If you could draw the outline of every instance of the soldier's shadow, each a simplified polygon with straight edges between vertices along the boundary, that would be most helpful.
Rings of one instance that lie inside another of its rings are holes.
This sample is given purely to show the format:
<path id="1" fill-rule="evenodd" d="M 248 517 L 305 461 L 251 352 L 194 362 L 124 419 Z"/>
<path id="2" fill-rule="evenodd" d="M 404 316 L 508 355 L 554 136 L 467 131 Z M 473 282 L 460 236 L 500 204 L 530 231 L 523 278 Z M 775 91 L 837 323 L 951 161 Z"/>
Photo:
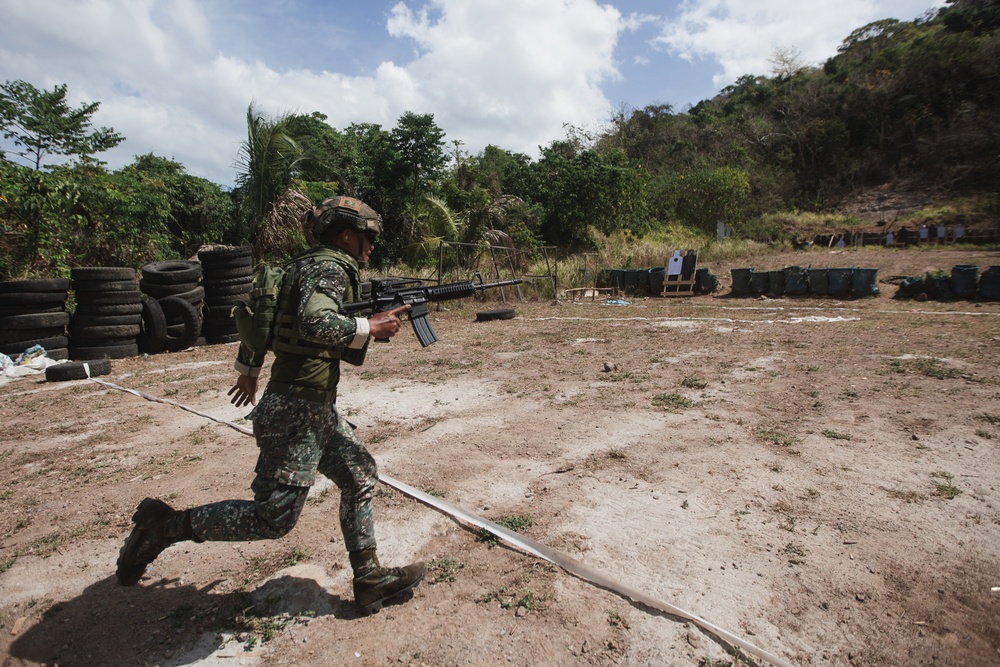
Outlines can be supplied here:
<path id="1" fill-rule="evenodd" d="M 120 587 L 113 576 L 91 584 L 78 597 L 54 604 L 44 612 L 40 620 L 14 639 L 10 647 L 10 656 L 33 663 L 61 666 L 155 664 L 174 667 L 193 663 L 220 650 L 222 635 L 248 630 L 236 618 L 255 614 L 261 616 L 287 615 L 332 616 L 342 619 L 358 618 L 352 600 L 331 594 L 312 579 L 286 576 L 264 584 L 254 592 L 214 593 L 221 580 L 199 588 L 193 585 L 178 585 L 177 580 L 162 580 L 133 587 Z M 225 646 L 226 653 L 238 654 L 248 648 L 237 641 Z"/>

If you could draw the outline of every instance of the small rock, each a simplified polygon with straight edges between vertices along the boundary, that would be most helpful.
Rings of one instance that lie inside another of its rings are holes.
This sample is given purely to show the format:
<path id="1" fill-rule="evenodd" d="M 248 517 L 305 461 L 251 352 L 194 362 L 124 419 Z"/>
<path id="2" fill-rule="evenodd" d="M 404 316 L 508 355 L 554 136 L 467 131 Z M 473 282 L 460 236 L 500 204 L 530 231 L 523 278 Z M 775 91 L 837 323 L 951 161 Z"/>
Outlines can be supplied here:
<path id="1" fill-rule="evenodd" d="M 613 372 L 617 370 L 617 364 L 609 362 L 604 362 L 603 367 L 603 372 Z"/>
<path id="2" fill-rule="evenodd" d="M 912 435 L 911 436 L 911 440 L 916 441 L 920 440 L 919 439 L 918 435 L 914 434 Z"/>

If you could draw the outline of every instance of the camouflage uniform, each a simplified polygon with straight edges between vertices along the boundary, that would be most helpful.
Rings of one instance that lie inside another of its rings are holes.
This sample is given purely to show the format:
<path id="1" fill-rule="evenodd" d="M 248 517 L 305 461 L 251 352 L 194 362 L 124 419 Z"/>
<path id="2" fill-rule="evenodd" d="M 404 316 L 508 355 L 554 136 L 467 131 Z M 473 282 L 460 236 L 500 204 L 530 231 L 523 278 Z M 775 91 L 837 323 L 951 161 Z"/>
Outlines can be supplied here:
<path id="1" fill-rule="evenodd" d="M 376 547 L 371 502 L 377 479 L 377 465 L 349 423 L 339 416 L 335 402 L 340 359 L 321 359 L 276 351 L 269 383 L 259 404 L 249 414 L 260 451 L 251 488 L 255 500 L 228 500 L 191 509 L 191 525 L 196 541 L 239 541 L 276 538 L 287 534 L 297 522 L 317 470 L 333 481 L 341 491 L 340 524 L 348 552 Z M 340 304 L 353 300 L 358 291 L 359 273 L 355 261 L 342 251 L 326 247 L 322 257 L 300 268 L 296 320 L 298 333 L 311 343 L 317 343 L 358 365 L 362 362 L 367 345 L 367 331 L 360 320 L 339 314 Z M 236 366 L 239 371 L 254 374 L 264 362 L 264 355 L 256 355 L 240 345 Z"/>

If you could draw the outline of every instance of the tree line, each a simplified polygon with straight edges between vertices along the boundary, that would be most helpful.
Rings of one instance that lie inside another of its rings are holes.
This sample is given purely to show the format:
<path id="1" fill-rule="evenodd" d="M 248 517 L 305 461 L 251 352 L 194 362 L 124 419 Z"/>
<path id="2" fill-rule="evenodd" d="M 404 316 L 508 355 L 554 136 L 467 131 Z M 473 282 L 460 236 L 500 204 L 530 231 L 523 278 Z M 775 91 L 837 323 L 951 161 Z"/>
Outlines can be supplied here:
<path id="1" fill-rule="evenodd" d="M 238 179 L 231 191 L 191 174 L 178 162 L 148 153 L 122 169 L 110 171 L 97 157 L 125 139 L 111 128 L 93 128 L 90 121 L 100 104 L 67 105 L 65 84 L 43 91 L 22 80 L 0 85 L 0 124 L 10 147 L 0 160 L 0 278 L 66 271 L 69 265 L 106 264 L 137 266 L 147 261 L 190 255 L 203 243 L 252 244 L 258 257 L 277 257 L 307 242 L 294 221 L 313 200 L 340 194 L 360 197 L 382 213 L 387 229 L 372 261 L 376 266 L 431 261 L 439 241 L 508 245 L 527 255 L 543 244 L 570 250 L 592 247 L 594 232 L 640 236 L 677 225 L 711 235 L 720 221 L 744 237 L 762 233 L 754 221 L 776 211 L 821 211 L 857 189 L 896 180 L 931 184 L 955 192 L 991 193 L 996 201 L 1000 147 L 1000 32 L 1000 0 L 949 0 L 947 7 L 914 21 L 880 20 L 854 30 L 821 67 L 803 67 L 794 51 L 775 52 L 771 76 L 745 76 L 713 98 L 678 112 L 667 104 L 619 110 L 602 131 L 589 135 L 569 126 L 566 137 L 541 148 L 539 159 L 491 145 L 473 156 L 447 137 L 430 114 L 404 113 L 391 129 L 365 122 L 334 129 L 320 112 L 269 117 L 252 104 L 247 109 L 247 135 L 237 156 Z"/>

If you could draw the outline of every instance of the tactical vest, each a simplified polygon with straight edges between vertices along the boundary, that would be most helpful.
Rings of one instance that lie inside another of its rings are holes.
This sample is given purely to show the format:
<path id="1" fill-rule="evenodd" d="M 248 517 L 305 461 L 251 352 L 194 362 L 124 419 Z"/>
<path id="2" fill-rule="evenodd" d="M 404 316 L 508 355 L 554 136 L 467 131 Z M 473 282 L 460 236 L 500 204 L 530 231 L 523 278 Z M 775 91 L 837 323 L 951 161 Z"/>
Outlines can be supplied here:
<path id="1" fill-rule="evenodd" d="M 275 355 L 270 384 L 272 389 L 284 394 L 317 400 L 333 400 L 339 376 L 339 359 L 355 365 L 362 365 L 366 354 L 367 344 L 361 349 L 351 349 L 345 344 L 332 346 L 303 339 L 299 333 L 298 316 L 302 296 L 300 292 L 301 272 L 308 265 L 321 261 L 333 261 L 345 271 L 349 281 L 342 297 L 344 303 L 355 301 L 360 291 L 360 273 L 354 259 L 338 249 L 327 246 L 316 246 L 293 258 L 285 267 L 286 275 L 278 298 L 271 347 Z"/>

